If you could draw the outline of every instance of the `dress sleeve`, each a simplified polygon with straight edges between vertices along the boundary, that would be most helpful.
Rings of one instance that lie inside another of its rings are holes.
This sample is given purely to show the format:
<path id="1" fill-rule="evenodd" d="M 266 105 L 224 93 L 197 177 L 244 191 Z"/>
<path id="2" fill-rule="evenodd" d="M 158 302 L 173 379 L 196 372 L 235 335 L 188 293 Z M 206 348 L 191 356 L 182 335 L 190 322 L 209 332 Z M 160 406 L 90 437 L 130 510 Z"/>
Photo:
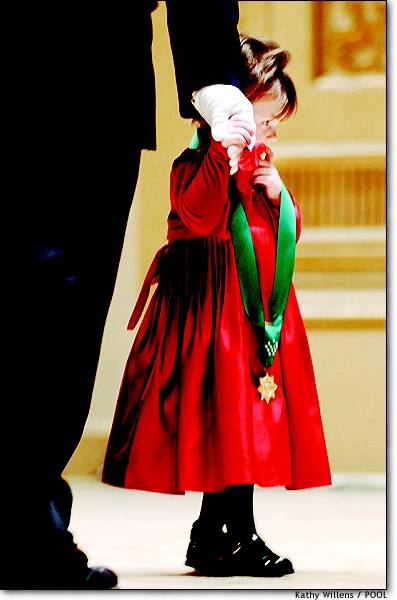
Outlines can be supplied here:
<path id="1" fill-rule="evenodd" d="M 239 11 L 239 4 L 237 0 L 213 0 L 206 2 L 199 0 L 166 0 L 167 10 L 167 23 L 173 57 L 178 94 L 180 114 L 185 118 L 198 116 L 191 102 L 192 93 L 204 86 L 215 84 L 230 84 L 240 88 L 244 70 L 243 58 L 241 52 L 238 29 Z"/>
<path id="2" fill-rule="evenodd" d="M 179 159 L 175 160 L 171 173 L 171 179 L 170 192 L 172 209 L 175 210 L 187 228 L 197 235 L 208 235 L 217 225 L 228 202 L 229 160 L 226 149 L 222 147 L 221 143 L 213 140 L 200 163 L 198 159 L 189 161 Z"/>

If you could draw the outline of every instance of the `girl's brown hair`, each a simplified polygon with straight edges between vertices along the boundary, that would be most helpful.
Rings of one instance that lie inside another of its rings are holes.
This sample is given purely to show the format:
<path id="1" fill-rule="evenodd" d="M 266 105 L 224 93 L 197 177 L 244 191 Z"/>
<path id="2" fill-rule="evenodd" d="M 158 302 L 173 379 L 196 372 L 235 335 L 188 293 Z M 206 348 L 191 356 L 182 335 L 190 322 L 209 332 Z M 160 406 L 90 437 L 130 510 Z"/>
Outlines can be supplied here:
<path id="1" fill-rule="evenodd" d="M 292 80 L 284 70 L 290 59 L 290 53 L 274 42 L 240 35 L 240 41 L 245 67 L 245 80 L 242 86 L 242 90 L 251 102 L 267 96 L 280 100 L 282 108 L 277 118 L 286 118 L 295 112 L 297 108 L 297 94 Z"/>

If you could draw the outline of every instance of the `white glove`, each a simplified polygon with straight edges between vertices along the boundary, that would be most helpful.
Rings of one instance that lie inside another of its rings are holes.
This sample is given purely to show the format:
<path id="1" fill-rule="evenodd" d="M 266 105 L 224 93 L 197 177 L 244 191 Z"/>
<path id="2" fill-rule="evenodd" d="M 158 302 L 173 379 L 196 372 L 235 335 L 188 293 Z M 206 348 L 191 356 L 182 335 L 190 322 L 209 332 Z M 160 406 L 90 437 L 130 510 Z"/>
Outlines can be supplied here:
<path id="1" fill-rule="evenodd" d="M 228 120 L 233 115 L 239 115 L 242 119 L 251 123 L 254 133 L 256 128 L 253 113 L 253 108 L 252 104 L 242 92 L 236 87 L 232 85 L 217 84 L 206 86 L 192 93 L 192 102 L 195 108 L 210 126 L 213 138 L 217 141 L 222 141 L 227 133 Z"/>

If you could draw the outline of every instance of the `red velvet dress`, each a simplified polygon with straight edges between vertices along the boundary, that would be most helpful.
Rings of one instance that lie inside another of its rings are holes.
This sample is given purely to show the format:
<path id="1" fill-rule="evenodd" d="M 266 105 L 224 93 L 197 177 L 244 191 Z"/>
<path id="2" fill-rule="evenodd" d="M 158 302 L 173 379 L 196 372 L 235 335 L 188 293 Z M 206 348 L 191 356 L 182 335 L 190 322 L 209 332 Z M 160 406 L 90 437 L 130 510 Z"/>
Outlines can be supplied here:
<path id="1" fill-rule="evenodd" d="M 144 308 L 151 283 L 158 284 L 138 331 L 125 369 L 105 458 L 102 481 L 121 487 L 178 494 L 187 491 L 221 491 L 226 485 L 250 483 L 266 486 L 280 485 L 293 489 L 331 484 L 330 473 L 311 358 L 306 334 L 293 287 L 290 291 L 278 350 L 269 371 L 278 387 L 269 404 L 262 400 L 257 389 L 264 370 L 259 360 L 255 332 L 244 311 L 231 238 L 227 226 L 229 206 L 228 191 L 229 173 L 228 156 L 220 143 L 212 141 L 208 150 L 185 150 L 174 163 L 171 175 L 171 210 L 168 220 L 168 244 L 157 253 L 147 276 L 130 323 L 133 328 Z M 268 302 L 271 296 L 275 266 L 276 237 L 279 208 L 250 186 L 247 174 L 239 171 L 237 181 L 250 226 L 257 259 L 266 320 Z M 300 231 L 300 213 L 296 204 L 297 218 L 297 239 Z"/>

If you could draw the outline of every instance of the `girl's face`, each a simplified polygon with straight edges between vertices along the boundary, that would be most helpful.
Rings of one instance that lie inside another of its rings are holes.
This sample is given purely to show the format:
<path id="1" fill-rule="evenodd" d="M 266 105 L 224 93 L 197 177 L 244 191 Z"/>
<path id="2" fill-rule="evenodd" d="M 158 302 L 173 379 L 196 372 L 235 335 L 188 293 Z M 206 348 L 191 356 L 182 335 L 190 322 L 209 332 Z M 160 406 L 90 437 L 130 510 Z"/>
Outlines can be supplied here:
<path id="1" fill-rule="evenodd" d="M 270 97 L 266 97 L 253 101 L 254 117 L 256 124 L 256 143 L 275 143 L 277 140 L 277 136 L 276 129 L 281 119 L 276 117 L 281 113 L 283 106 L 280 100 Z"/>

